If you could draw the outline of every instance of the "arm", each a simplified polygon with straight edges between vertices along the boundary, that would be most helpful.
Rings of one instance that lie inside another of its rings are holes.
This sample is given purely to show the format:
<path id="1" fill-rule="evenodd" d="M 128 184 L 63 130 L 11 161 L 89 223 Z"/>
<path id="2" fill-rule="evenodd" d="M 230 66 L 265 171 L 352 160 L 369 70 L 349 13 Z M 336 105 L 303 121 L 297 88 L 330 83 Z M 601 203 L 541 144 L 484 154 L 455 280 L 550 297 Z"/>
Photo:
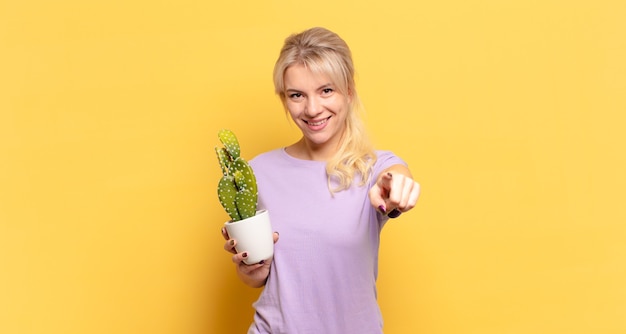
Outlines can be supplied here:
<path id="1" fill-rule="evenodd" d="M 222 230 L 222 234 L 226 241 L 223 248 L 230 253 L 234 254 L 232 260 L 236 267 L 236 271 L 238 276 L 244 284 L 254 288 L 259 288 L 264 286 L 269 275 L 269 272 L 272 259 L 256 264 L 246 265 L 243 261 L 247 256 L 246 252 L 238 253 L 236 252 L 235 247 L 237 243 L 235 239 L 230 239 L 224 227 Z M 278 232 L 274 232 L 274 244 L 278 241 L 279 236 Z"/>
<path id="2" fill-rule="evenodd" d="M 371 204 L 380 211 L 384 213 L 389 213 L 395 209 L 399 210 L 399 212 L 406 212 L 410 210 L 416 205 L 420 192 L 420 185 L 413 180 L 410 170 L 405 165 L 397 164 L 389 167 L 376 176 L 376 182 L 369 192 Z"/>

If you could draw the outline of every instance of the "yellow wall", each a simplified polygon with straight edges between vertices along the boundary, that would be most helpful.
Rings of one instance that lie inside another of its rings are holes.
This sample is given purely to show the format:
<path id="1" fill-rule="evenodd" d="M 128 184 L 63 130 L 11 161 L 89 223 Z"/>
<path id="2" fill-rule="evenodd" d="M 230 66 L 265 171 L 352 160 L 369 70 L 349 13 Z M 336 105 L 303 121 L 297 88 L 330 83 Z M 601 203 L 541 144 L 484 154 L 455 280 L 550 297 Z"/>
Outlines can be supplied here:
<path id="1" fill-rule="evenodd" d="M 239 135 L 245 158 L 293 141 L 299 132 L 287 120 L 272 90 L 271 70 L 284 36 L 317 24 L 335 30 L 349 42 L 355 55 L 360 92 L 368 110 L 367 121 L 378 147 L 393 150 L 408 161 L 424 189 L 418 208 L 385 228 L 381 253 L 380 302 L 386 322 L 386 333 L 483 333 L 626 333 L 626 218 L 625 207 L 626 11 L 625 1 L 354 1 L 344 2 L 232 1 L 21 1 L 1 0 L 0 9 L 0 333 L 243 333 L 252 316 L 251 305 L 258 293 L 237 281 L 228 255 L 223 251 L 219 229 L 226 216 L 217 203 L 215 189 L 219 172 L 213 153 L 218 128 L 229 127 Z"/>

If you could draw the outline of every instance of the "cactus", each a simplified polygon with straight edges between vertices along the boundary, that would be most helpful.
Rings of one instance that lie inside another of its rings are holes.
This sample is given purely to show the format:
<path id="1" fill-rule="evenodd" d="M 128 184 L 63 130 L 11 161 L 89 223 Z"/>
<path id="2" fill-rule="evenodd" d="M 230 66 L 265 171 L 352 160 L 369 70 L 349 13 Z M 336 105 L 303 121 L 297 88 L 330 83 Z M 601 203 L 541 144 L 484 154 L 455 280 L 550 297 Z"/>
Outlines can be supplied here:
<path id="1" fill-rule="evenodd" d="M 233 132 L 227 129 L 223 129 L 218 132 L 218 136 L 224 147 L 215 147 L 216 154 L 223 175 L 218 185 L 218 198 L 227 213 L 231 218 L 233 222 L 245 219 L 254 216 L 256 212 L 258 194 L 255 176 L 251 167 L 240 155 L 240 147 L 237 139 Z"/>

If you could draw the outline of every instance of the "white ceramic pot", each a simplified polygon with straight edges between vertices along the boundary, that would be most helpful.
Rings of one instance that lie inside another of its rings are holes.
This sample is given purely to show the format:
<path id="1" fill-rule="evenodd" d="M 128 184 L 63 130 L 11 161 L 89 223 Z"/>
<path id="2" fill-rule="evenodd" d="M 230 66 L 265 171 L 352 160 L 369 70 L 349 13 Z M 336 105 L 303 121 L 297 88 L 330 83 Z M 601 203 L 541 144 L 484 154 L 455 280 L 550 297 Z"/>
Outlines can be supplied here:
<path id="1" fill-rule="evenodd" d="M 230 221 L 225 223 L 225 227 L 231 239 L 235 239 L 237 243 L 235 248 L 238 253 L 243 252 L 247 252 L 248 256 L 243 262 L 247 264 L 255 264 L 261 261 L 270 259 L 273 255 L 274 250 L 273 231 L 271 225 L 268 211 L 264 210 L 260 210 L 252 217 L 239 221 L 234 222 Z"/>

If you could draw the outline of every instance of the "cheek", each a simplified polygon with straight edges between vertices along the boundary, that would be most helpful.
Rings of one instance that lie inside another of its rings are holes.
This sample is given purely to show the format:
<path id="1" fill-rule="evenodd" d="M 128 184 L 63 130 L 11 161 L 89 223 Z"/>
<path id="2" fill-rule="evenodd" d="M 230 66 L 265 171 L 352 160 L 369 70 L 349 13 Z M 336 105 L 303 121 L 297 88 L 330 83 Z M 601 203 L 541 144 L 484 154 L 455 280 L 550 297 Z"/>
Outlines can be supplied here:
<path id="1" fill-rule="evenodd" d="M 295 122 L 299 119 L 298 114 L 294 109 L 288 107 L 287 110 L 287 112 L 291 119 Z"/>
<path id="2" fill-rule="evenodd" d="M 336 114 L 342 117 L 345 117 L 347 114 L 349 109 L 350 109 L 348 104 L 343 101 L 336 101 L 338 102 L 334 104 L 332 109 L 334 112 Z"/>
<path id="3" fill-rule="evenodd" d="M 328 106 L 337 112 L 343 112 L 349 109 L 349 105 L 350 103 L 348 99 L 342 95 L 336 95 L 332 100 L 328 101 Z"/>
<path id="4" fill-rule="evenodd" d="M 291 117 L 297 117 L 300 113 L 300 109 L 297 104 L 288 102 L 285 105 L 286 108 Z"/>

